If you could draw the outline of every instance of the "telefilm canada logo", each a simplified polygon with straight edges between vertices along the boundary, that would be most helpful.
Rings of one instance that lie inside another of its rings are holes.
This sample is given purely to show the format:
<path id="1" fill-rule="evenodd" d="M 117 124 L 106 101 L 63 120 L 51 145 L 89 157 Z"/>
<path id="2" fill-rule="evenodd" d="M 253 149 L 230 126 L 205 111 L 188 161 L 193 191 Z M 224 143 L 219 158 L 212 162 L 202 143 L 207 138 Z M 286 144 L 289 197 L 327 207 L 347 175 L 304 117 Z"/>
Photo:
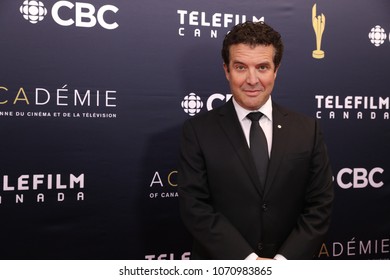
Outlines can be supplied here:
<path id="1" fill-rule="evenodd" d="M 36 24 L 43 21 L 50 16 L 54 22 L 61 26 L 66 27 L 72 26 L 86 28 L 91 28 L 97 26 L 107 30 L 113 30 L 119 27 L 119 25 L 116 21 L 112 19 L 119 10 L 116 6 L 108 4 L 107 5 L 97 6 L 91 3 L 83 2 L 59 1 L 55 2 L 51 8 L 44 4 L 45 1 L 40 1 L 26 0 L 22 2 L 19 10 L 24 19 L 32 24 Z"/>
<path id="2" fill-rule="evenodd" d="M 59 203 L 70 201 L 84 202 L 85 177 L 85 173 L 55 174 L 41 174 L 24 174 L 13 176 L 4 174 L 0 175 L 0 205 L 19 204 L 17 205 L 30 204 Z"/>
<path id="3" fill-rule="evenodd" d="M 181 253 L 158 253 L 145 255 L 145 260 L 189 260 L 191 255 L 191 253 L 189 252 L 185 252 Z"/>
<path id="4" fill-rule="evenodd" d="M 314 95 L 317 109 L 316 114 L 316 119 L 345 120 L 389 120 L 390 97 L 374 96 L 350 96 L 328 95 Z"/>
<path id="5" fill-rule="evenodd" d="M 260 22 L 264 22 L 264 16 L 250 16 L 239 14 L 206 11 L 190 10 L 179 9 L 175 12 L 178 18 L 179 26 L 177 30 L 179 37 L 192 37 L 196 38 L 201 37 L 208 37 L 214 39 L 218 38 L 220 35 L 219 31 L 223 28 L 222 34 L 226 34 L 229 29 L 234 26 L 240 23 L 243 23 L 247 21 Z"/>

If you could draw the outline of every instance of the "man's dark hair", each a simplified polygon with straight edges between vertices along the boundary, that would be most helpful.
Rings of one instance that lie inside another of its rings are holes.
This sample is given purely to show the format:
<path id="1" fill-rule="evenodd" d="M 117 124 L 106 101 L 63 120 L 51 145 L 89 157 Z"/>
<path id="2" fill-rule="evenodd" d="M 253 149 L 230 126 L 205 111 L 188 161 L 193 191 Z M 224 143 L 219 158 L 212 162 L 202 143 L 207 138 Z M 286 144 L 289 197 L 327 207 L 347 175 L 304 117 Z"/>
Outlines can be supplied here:
<path id="1" fill-rule="evenodd" d="M 281 39 L 281 35 L 271 27 L 263 22 L 255 22 L 247 21 L 247 22 L 239 24 L 233 27 L 231 31 L 226 35 L 223 42 L 222 53 L 222 57 L 225 64 L 229 67 L 229 59 L 230 61 L 229 52 L 230 46 L 238 44 L 246 44 L 254 47 L 258 45 L 262 45 L 267 46 L 271 45 L 275 48 L 275 52 L 274 56 L 273 61 L 275 65 L 275 71 L 280 64 L 283 54 L 284 45 Z"/>

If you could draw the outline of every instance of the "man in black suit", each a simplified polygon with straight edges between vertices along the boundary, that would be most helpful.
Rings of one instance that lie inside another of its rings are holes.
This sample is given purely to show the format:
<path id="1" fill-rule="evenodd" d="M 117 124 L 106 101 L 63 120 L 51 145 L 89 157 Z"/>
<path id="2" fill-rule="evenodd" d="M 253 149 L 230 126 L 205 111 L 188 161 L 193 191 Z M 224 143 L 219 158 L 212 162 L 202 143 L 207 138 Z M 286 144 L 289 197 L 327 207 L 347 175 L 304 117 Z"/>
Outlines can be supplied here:
<path id="1" fill-rule="evenodd" d="M 180 162 L 178 175 L 180 210 L 183 221 L 194 239 L 192 259 L 311 259 L 319 249 L 329 226 L 333 193 L 331 168 L 322 135 L 316 120 L 288 110 L 274 103 L 271 99 L 271 95 L 283 52 L 283 45 L 280 34 L 265 23 L 246 22 L 235 26 L 224 39 L 222 52 L 225 74 L 230 86 L 233 97 L 224 105 L 209 112 L 187 120 L 184 125 L 180 148 Z M 262 156 L 252 155 L 252 151 L 259 141 L 252 139 L 252 123 L 247 113 L 261 111 L 262 118 L 253 121 L 253 126 L 260 125 L 266 154 Z M 261 164 L 257 161 L 262 159 L 266 159 Z"/>

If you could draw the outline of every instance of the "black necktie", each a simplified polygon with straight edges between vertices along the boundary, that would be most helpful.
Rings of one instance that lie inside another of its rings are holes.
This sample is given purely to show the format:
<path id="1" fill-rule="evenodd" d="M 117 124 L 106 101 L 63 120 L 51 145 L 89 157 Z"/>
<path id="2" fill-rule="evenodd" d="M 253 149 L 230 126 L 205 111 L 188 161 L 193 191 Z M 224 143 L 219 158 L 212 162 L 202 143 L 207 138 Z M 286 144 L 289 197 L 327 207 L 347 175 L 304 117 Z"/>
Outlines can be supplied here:
<path id="1" fill-rule="evenodd" d="M 268 147 L 266 138 L 264 132 L 260 126 L 259 121 L 263 114 L 260 112 L 252 112 L 247 115 L 247 118 L 251 120 L 252 122 L 250 130 L 250 148 L 257 170 L 259 178 L 261 183 L 261 187 L 264 188 L 266 179 L 269 158 L 268 155 Z"/>

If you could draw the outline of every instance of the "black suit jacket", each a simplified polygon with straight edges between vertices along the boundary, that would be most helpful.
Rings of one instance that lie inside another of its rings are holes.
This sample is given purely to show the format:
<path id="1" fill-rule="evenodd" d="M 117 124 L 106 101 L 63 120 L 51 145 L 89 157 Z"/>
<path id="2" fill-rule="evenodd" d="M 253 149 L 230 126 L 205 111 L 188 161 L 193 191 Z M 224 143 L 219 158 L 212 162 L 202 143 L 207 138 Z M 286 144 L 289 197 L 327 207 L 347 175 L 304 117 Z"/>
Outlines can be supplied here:
<path id="1" fill-rule="evenodd" d="M 219 108 L 187 120 L 184 125 L 181 141 L 181 154 L 178 177 L 180 209 L 182 220 L 194 238 L 194 244 L 192 254 L 192 259 L 245 259 L 252 251 L 263 257 L 273 257 L 278 253 L 289 259 L 311 259 L 321 245 L 329 226 L 333 193 L 331 168 L 321 133 L 316 120 L 288 110 L 273 103 L 273 141 L 265 189 L 261 190 L 259 181 L 253 160 L 233 104 L 231 100 Z"/>

